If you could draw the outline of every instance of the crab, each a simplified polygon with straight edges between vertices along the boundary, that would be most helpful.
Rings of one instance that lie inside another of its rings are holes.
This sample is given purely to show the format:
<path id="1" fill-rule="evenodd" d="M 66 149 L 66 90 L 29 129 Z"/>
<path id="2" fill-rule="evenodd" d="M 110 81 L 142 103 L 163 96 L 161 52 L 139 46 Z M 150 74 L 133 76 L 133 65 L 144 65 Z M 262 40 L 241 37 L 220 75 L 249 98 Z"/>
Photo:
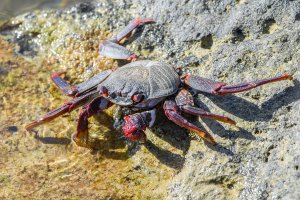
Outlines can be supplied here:
<path id="1" fill-rule="evenodd" d="M 123 133 L 128 139 L 136 141 L 145 142 L 146 138 L 145 129 L 153 126 L 156 116 L 156 108 L 161 104 L 167 118 L 176 124 L 198 134 L 202 138 L 213 145 L 217 143 L 210 134 L 188 121 L 181 113 L 186 113 L 202 117 L 209 118 L 234 125 L 237 123 L 228 117 L 211 113 L 195 106 L 192 94 L 189 89 L 191 88 L 199 92 L 208 93 L 218 95 L 224 95 L 246 91 L 268 83 L 284 80 L 292 80 L 292 76 L 288 74 L 281 75 L 273 78 L 266 79 L 250 82 L 246 82 L 233 85 L 229 85 L 198 76 L 187 73 L 179 67 L 175 67 L 165 62 L 146 60 L 138 60 L 137 56 L 129 50 L 121 45 L 121 41 L 128 38 L 136 28 L 145 24 L 155 23 L 153 19 L 146 18 L 132 20 L 126 27 L 113 37 L 100 43 L 99 51 L 100 55 L 115 59 L 124 59 L 133 61 L 119 68 L 114 71 L 110 70 L 102 71 L 83 83 L 73 86 L 66 82 L 61 76 L 64 72 L 53 74 L 51 77 L 53 81 L 64 94 L 73 97 L 73 99 L 56 109 L 47 113 L 46 115 L 27 125 L 26 129 L 30 131 L 37 126 L 50 121 L 57 117 L 82 106 L 77 125 L 77 130 L 74 139 L 77 144 L 81 146 L 85 146 L 81 139 L 88 141 L 88 118 L 101 111 L 110 107 L 114 104 L 124 107 L 129 107 L 135 113 L 124 117 L 125 122 L 122 128 Z"/>

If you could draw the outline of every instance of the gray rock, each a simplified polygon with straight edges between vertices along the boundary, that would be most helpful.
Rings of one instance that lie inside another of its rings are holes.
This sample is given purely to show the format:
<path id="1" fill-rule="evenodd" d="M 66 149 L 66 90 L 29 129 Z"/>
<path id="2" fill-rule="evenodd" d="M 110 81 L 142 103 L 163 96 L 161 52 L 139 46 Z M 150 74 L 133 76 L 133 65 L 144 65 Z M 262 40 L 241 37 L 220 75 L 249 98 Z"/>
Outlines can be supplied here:
<path id="1" fill-rule="evenodd" d="M 168 190 L 170 199 L 296 199 L 300 198 L 299 188 L 300 184 L 299 159 L 300 138 L 299 113 L 300 100 L 299 91 L 299 51 L 300 25 L 299 21 L 300 5 L 299 1 L 201 1 L 137 1 L 138 8 L 144 16 L 155 18 L 164 28 L 164 32 L 169 34 L 174 42 L 172 51 L 166 43 L 167 39 L 165 35 L 163 43 L 160 47 L 167 52 L 175 52 L 168 57 L 177 59 L 189 56 L 194 56 L 194 60 L 201 60 L 194 72 L 213 79 L 232 83 L 272 76 L 286 72 L 295 74 L 295 83 L 284 82 L 264 87 L 236 95 L 217 97 L 199 95 L 200 104 L 213 112 L 221 113 L 224 109 L 224 115 L 228 115 L 236 120 L 241 128 L 240 131 L 233 131 L 215 122 L 203 120 L 207 127 L 214 135 L 218 135 L 217 139 L 221 146 L 216 147 L 203 146 L 198 143 L 192 143 L 185 158 L 184 166 L 180 173 L 172 180 Z"/>

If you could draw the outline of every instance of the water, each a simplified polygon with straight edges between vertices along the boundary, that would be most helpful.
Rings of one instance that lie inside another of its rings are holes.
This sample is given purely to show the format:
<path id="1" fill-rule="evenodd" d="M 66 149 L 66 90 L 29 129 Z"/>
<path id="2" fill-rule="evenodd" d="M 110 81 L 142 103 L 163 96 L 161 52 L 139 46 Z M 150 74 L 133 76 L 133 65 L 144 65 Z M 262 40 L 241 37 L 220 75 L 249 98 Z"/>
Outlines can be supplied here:
<path id="1" fill-rule="evenodd" d="M 62 8 L 75 4 L 79 2 L 83 2 L 83 0 L 1 0 L 0 3 L 0 21 L 5 20 L 17 15 L 34 10 L 38 9 L 55 8 Z"/>

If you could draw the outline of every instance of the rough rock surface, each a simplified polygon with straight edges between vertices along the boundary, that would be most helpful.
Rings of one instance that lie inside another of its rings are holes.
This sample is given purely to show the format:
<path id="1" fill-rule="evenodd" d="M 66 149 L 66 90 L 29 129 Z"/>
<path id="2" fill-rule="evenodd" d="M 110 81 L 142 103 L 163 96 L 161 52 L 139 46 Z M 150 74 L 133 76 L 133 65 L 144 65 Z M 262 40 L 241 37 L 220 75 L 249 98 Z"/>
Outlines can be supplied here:
<path id="1" fill-rule="evenodd" d="M 162 199 L 300 199 L 300 124 L 300 82 L 299 64 L 300 56 L 300 1 L 276 0 L 225 0 L 221 1 L 189 0 L 162 1 L 157 0 L 118 1 L 102 1 L 91 4 L 80 4 L 72 8 L 60 11 L 47 11 L 27 14 L 18 18 L 20 25 L 14 27 L 11 22 L 1 29 L 1 34 L 20 47 L 16 51 L 27 58 L 46 57 L 42 52 L 48 54 L 59 51 L 63 57 L 58 62 L 63 65 L 69 64 L 82 66 L 75 68 L 65 65 L 62 69 L 71 68 L 72 74 L 84 73 L 75 82 L 90 76 L 91 72 L 97 71 L 98 67 L 83 59 L 80 63 L 66 62 L 73 56 L 65 56 L 65 46 L 59 44 L 67 38 L 77 38 L 83 40 L 79 35 L 87 31 L 104 28 L 114 32 L 121 29 L 130 19 L 138 17 L 150 17 L 156 20 L 156 24 L 146 26 L 136 33 L 136 37 L 128 42 L 127 47 L 136 52 L 140 56 L 184 66 L 193 73 L 222 82 L 234 83 L 274 76 L 278 74 L 289 73 L 293 74 L 295 80 L 271 84 L 239 94 L 220 97 L 206 94 L 195 94 L 197 105 L 212 112 L 228 116 L 237 121 L 239 129 L 207 119 L 199 119 L 198 125 L 213 135 L 218 143 L 216 147 L 188 137 L 185 130 L 170 123 L 161 114 L 153 130 L 147 132 L 150 141 L 146 146 L 128 143 L 129 149 L 127 157 L 122 160 L 120 156 L 108 156 L 102 151 L 98 160 L 93 159 L 93 155 L 78 150 L 74 147 L 67 151 L 67 158 L 62 159 L 61 153 L 53 149 L 58 148 L 63 152 L 62 147 L 42 145 L 35 145 L 34 149 L 18 150 L 32 153 L 27 158 L 39 163 L 41 170 L 25 176 L 26 168 L 34 169 L 34 165 L 17 165 L 15 170 L 25 180 L 27 176 L 39 179 L 45 187 L 37 192 L 40 198 L 50 192 L 53 198 L 59 197 L 80 198 L 86 194 L 95 199 L 99 198 L 142 199 L 149 198 Z M 14 135 L 8 137 L 4 130 L 1 138 L 6 146 L 0 153 L 2 159 L 8 151 L 12 157 L 16 156 L 11 148 L 17 144 L 22 149 L 22 137 Z M 67 181 L 79 181 L 81 189 L 70 194 L 60 188 L 61 195 L 54 196 L 52 185 L 61 185 L 60 180 L 68 187 L 74 186 Z M 17 124 L 19 128 L 30 120 L 24 116 L 16 123 L 12 120 L 12 124 L 3 121 L 6 132 L 17 132 L 11 125 Z M 22 183 L 22 180 L 9 181 L 7 177 L 13 172 L 4 172 L 0 180 L 0 191 L 5 186 Z M 70 30 L 57 35 L 50 34 L 57 30 L 47 30 L 55 24 L 58 28 L 60 23 L 70 24 Z M 54 24 L 39 25 L 34 19 L 46 17 Z M 101 170 L 107 170 L 119 177 L 101 175 Z M 119 143 L 126 142 L 117 138 L 117 145 L 107 145 L 111 147 L 125 148 Z M 7 169 L 14 164 L 7 159 L 1 165 L 11 164 L 1 169 Z M 40 156 L 53 156 L 53 152 L 58 156 L 49 160 Z M 30 115 L 35 116 L 46 111 L 45 105 L 44 109 Z M 93 160 L 85 168 L 84 163 L 88 163 L 87 159 Z M 102 25 L 98 28 L 95 24 L 100 20 Z M 7 197 L 5 192 L 0 192 L 0 196 Z M 50 167 L 44 166 L 43 162 L 50 163 Z M 93 177 L 98 181 L 90 184 Z M 32 144 L 34 139 L 26 137 Z M 56 18 L 63 22 L 54 23 Z M 56 70 L 60 69 L 59 65 L 54 65 Z M 43 94 L 47 95 L 47 90 L 43 89 Z M 60 170 L 57 174 L 50 170 Z M 96 184 L 102 184 L 103 190 Z M 5 67 L 0 72 L 4 75 Z M 86 177 L 86 182 L 79 177 Z M 21 196 L 26 197 L 24 190 Z M 88 65 L 90 70 L 84 70 Z M 29 115 L 29 109 L 24 114 Z M 74 161 L 74 155 L 79 157 Z M 9 97 L 11 93 L 4 93 Z M 107 179 L 102 181 L 99 177 Z M 46 41 L 47 36 L 52 36 Z"/>

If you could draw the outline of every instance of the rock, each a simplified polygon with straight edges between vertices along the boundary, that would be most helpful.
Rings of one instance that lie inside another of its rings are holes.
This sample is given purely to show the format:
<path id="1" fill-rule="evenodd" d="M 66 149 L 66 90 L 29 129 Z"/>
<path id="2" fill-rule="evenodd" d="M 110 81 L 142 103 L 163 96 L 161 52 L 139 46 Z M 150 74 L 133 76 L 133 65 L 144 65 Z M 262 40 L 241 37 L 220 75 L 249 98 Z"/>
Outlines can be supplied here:
<path id="1" fill-rule="evenodd" d="M 213 135 L 218 143 L 216 147 L 188 137 L 185 130 L 167 121 L 163 115 L 159 116 L 155 127 L 147 132 L 150 143 L 144 146 L 129 143 L 129 154 L 123 153 L 125 141 L 113 135 L 107 140 L 100 140 L 99 147 L 104 148 L 100 152 L 99 163 L 94 161 L 94 155 L 86 156 L 75 147 L 67 152 L 70 167 L 83 162 L 76 169 L 68 168 L 60 169 L 67 178 L 64 183 L 71 187 L 66 174 L 74 173 L 78 175 L 80 184 L 83 178 L 94 184 L 82 185 L 80 190 L 66 196 L 70 197 L 79 197 L 86 191 L 91 198 L 166 199 L 299 199 L 300 173 L 299 169 L 300 159 L 299 111 L 300 103 L 299 63 L 300 33 L 300 1 L 236 0 L 210 1 L 180 0 L 170 1 L 148 0 L 118 0 L 79 4 L 68 9 L 31 12 L 15 18 L 0 29 L 0 33 L 9 41 L 19 44 L 20 48 L 16 52 L 27 58 L 54 60 L 47 69 L 64 70 L 69 69 L 70 82 L 77 83 L 89 77 L 103 67 L 115 66 L 119 63 L 110 60 L 100 61 L 96 52 L 99 41 L 108 37 L 112 32 L 116 32 L 124 27 L 129 20 L 138 17 L 150 17 L 155 19 L 158 23 L 139 28 L 133 37 L 125 45 L 142 57 L 165 61 L 185 67 L 193 73 L 222 82 L 233 83 L 266 78 L 285 73 L 293 74 L 295 80 L 271 84 L 249 91 L 234 95 L 216 96 L 205 94 L 195 95 L 197 105 L 214 113 L 223 114 L 237 121 L 238 129 L 211 120 L 201 119 L 198 124 Z M 40 193 L 41 197 L 54 189 L 50 186 L 60 184 L 56 172 L 43 182 L 47 185 Z M 34 150 L 38 152 L 43 150 L 48 157 L 29 157 L 34 160 L 48 160 L 59 146 L 53 144 L 50 151 L 38 146 Z M 22 123 L 28 123 L 28 117 L 46 112 L 46 106 L 34 113 L 26 110 Z M 31 94 L 41 99 L 40 92 L 49 97 L 48 90 L 37 87 Z M 109 133 L 114 133 L 101 126 L 97 129 L 97 120 L 94 120 L 92 129 L 96 134 L 100 130 Z M 18 148 L 27 153 L 34 151 L 23 147 L 22 141 Z M 73 126 L 77 115 L 70 116 L 69 124 Z M 3 138 L 10 141 L 6 145 L 14 144 L 13 140 L 22 139 L 16 138 Z M 92 192 L 93 187 L 102 192 L 100 196 Z M 64 119 L 66 123 L 56 122 L 58 127 L 64 127 L 68 121 Z M 66 135 L 75 128 L 65 128 Z M 59 154 L 57 159 L 47 161 L 64 159 L 63 154 Z M 83 159 L 74 161 L 74 155 Z M 6 98 L 13 93 L 5 93 Z M 15 184 L 20 182 L 16 181 L 7 183 Z M 19 156 L 12 153 L 14 159 Z M 46 74 L 51 72 L 37 71 Z M 58 193 L 66 191 L 60 189 Z"/>

